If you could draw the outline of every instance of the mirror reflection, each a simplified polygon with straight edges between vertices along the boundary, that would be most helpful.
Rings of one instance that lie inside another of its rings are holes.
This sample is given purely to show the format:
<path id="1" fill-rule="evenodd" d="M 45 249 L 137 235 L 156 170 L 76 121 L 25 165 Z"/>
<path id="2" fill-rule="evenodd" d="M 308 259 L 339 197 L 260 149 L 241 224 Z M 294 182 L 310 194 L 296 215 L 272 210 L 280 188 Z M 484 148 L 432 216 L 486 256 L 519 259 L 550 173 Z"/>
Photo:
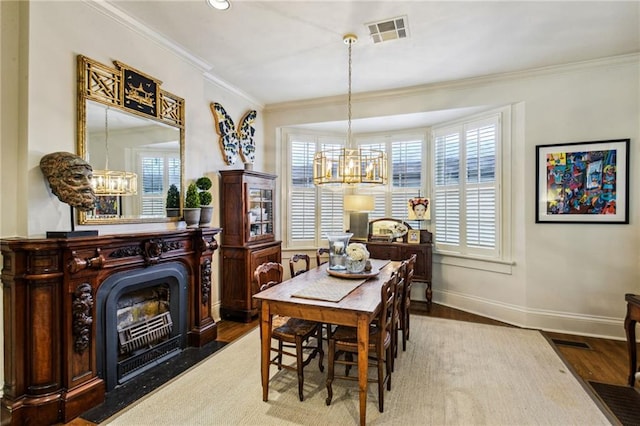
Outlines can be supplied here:
<path id="1" fill-rule="evenodd" d="M 137 188 L 135 195 L 127 195 L 127 191 L 122 191 L 122 195 L 98 196 L 95 209 L 86 213 L 86 218 L 103 220 L 110 219 L 134 220 L 139 219 L 161 219 L 166 218 L 165 198 L 170 185 L 174 184 L 181 189 L 180 134 L 179 129 L 153 120 L 131 114 L 109 106 L 86 100 L 86 152 L 83 157 L 92 165 L 94 171 L 103 170 L 110 172 L 132 172 L 136 174 L 135 181 Z"/>
<path id="2" fill-rule="evenodd" d="M 166 202 L 169 188 L 176 189 L 181 193 L 184 186 L 184 100 L 162 89 L 160 81 L 119 61 L 114 61 L 115 68 L 103 64 L 78 54 L 78 103 L 77 154 L 89 162 L 94 170 L 93 188 L 98 197 L 94 208 L 90 212 L 78 211 L 78 224 L 108 224 L 179 221 L 179 214 L 167 215 Z M 182 207 L 182 197 L 179 197 L 178 207 Z"/>

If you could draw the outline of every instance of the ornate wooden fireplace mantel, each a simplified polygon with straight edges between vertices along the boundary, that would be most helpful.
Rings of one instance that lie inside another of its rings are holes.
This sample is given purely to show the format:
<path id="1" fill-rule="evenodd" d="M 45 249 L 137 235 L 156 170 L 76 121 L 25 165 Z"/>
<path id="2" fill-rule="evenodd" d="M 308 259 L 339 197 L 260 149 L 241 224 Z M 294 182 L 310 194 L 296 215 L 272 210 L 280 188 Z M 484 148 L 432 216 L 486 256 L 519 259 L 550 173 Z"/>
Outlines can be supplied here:
<path id="1" fill-rule="evenodd" d="M 47 425 L 67 422 L 105 400 L 105 383 L 98 373 L 96 363 L 96 294 L 102 282 L 112 274 L 143 269 L 169 262 L 180 262 L 188 270 L 187 325 L 187 346 L 201 346 L 217 338 L 217 325 L 212 318 L 210 305 L 212 256 L 218 245 L 215 239 L 221 228 L 202 228 L 172 231 L 66 239 L 29 239 L 17 238 L 1 240 L 4 332 L 4 384 L 0 415 L 2 424 L 20 425 L 24 424 Z"/>

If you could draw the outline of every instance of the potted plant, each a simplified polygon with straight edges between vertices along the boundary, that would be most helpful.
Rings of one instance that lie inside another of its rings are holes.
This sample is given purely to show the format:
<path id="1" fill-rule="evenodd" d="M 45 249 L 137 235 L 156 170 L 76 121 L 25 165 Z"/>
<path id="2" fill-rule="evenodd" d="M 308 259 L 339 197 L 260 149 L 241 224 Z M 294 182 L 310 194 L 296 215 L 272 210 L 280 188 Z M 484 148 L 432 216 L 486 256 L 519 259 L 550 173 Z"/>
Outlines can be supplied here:
<path id="1" fill-rule="evenodd" d="M 178 189 L 175 184 L 171 184 L 168 190 L 166 200 L 166 207 L 167 217 L 178 217 L 180 214 L 180 194 Z"/>
<path id="2" fill-rule="evenodd" d="M 200 218 L 200 204 L 197 187 L 195 183 L 190 183 L 188 186 L 185 199 L 185 203 L 184 207 L 183 212 L 184 219 L 188 227 L 198 227 Z"/>
<path id="3" fill-rule="evenodd" d="M 212 201 L 212 194 L 208 191 L 212 186 L 212 182 L 210 178 L 204 176 L 197 179 L 196 184 L 199 191 L 198 196 L 201 209 L 199 224 L 200 227 L 208 227 L 211 221 L 212 217 L 213 210 L 213 206 L 210 205 Z"/>

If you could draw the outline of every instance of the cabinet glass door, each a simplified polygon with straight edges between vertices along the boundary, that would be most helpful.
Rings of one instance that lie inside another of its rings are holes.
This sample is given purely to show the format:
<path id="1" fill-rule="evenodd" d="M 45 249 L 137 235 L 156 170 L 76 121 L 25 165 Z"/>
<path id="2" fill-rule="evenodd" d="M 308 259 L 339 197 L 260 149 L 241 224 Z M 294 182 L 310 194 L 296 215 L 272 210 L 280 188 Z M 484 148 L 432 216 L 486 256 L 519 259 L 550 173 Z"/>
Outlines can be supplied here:
<path id="1" fill-rule="evenodd" d="M 265 238 L 271 238 L 273 235 L 273 190 L 261 188 L 248 188 L 249 197 L 248 210 L 249 236 L 249 240 L 257 240 Z"/>

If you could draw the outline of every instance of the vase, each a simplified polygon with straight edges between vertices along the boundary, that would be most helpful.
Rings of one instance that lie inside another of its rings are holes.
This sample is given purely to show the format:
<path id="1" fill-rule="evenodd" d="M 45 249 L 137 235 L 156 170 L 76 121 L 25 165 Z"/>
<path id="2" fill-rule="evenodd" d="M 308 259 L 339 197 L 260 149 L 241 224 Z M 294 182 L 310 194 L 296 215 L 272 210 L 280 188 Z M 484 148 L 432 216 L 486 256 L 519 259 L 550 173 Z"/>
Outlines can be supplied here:
<path id="1" fill-rule="evenodd" d="M 200 214 L 201 210 L 199 206 L 198 208 L 183 208 L 183 217 L 185 221 L 188 228 L 198 228 L 199 226 Z"/>
<path id="2" fill-rule="evenodd" d="M 329 270 L 345 271 L 347 258 L 346 249 L 353 234 L 351 233 L 330 233 L 332 234 L 325 234 L 329 242 Z"/>
<path id="3" fill-rule="evenodd" d="M 367 259 L 357 260 L 351 259 L 349 256 L 346 261 L 346 268 L 347 272 L 352 273 L 362 273 L 365 269 Z"/>
<path id="4" fill-rule="evenodd" d="M 199 227 L 202 228 L 206 228 L 210 226 L 210 223 L 212 219 L 213 210 L 213 206 L 201 206 L 201 212 L 199 222 Z"/>
<path id="5" fill-rule="evenodd" d="M 167 217 L 179 217 L 180 215 L 180 208 L 166 208 Z"/>

